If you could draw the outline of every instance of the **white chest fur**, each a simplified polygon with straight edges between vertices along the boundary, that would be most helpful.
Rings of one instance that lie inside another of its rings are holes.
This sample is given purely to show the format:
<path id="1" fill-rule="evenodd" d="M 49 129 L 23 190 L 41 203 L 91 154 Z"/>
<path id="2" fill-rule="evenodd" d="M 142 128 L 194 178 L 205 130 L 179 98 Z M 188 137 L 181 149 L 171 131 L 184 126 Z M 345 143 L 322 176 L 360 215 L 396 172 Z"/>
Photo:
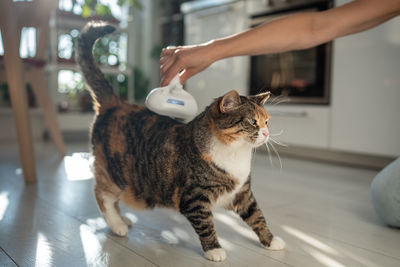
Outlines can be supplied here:
<path id="1" fill-rule="evenodd" d="M 228 173 L 234 177 L 239 183 L 232 192 L 226 194 L 219 197 L 216 204 L 218 206 L 224 206 L 230 202 L 233 197 L 247 180 L 250 173 L 251 165 L 252 149 L 250 145 L 244 141 L 237 141 L 230 144 L 226 145 L 222 143 L 215 138 L 213 141 L 211 148 L 211 156 L 214 163 L 219 167 L 223 169 Z"/>

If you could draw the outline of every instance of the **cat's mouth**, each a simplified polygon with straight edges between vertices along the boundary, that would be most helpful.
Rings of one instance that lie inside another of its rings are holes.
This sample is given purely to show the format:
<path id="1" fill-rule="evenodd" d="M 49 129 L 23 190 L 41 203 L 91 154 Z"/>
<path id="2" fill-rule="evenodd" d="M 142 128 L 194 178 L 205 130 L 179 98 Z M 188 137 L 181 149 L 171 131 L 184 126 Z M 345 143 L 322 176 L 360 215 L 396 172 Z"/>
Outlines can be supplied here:
<path id="1" fill-rule="evenodd" d="M 255 142 L 253 143 L 254 147 L 258 147 L 267 143 L 269 139 L 269 134 L 268 136 L 264 136 L 257 138 Z"/>

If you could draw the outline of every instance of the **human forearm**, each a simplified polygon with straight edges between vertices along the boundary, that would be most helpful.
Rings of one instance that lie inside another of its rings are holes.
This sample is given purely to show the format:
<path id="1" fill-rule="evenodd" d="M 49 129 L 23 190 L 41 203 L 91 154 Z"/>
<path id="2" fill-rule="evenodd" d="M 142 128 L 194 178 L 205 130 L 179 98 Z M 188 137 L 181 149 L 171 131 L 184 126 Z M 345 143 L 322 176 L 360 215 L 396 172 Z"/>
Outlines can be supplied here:
<path id="1" fill-rule="evenodd" d="M 234 56 L 279 53 L 292 50 L 304 49 L 316 46 L 342 36 L 363 31 L 378 25 L 391 18 L 400 14 L 400 0 L 358 0 L 327 11 L 308 13 L 303 13 L 285 17 L 256 27 L 238 34 L 215 40 L 209 43 L 210 49 L 214 50 L 213 54 L 216 60 Z"/>
<path id="2" fill-rule="evenodd" d="M 312 21 L 315 14 L 313 13 L 304 13 L 290 16 L 267 23 L 238 34 L 215 40 L 209 44 L 210 48 L 214 50 L 213 55 L 215 55 L 215 60 L 234 56 L 251 55 L 278 53 L 291 50 L 303 49 L 312 46 L 313 44 L 309 38 Z"/>

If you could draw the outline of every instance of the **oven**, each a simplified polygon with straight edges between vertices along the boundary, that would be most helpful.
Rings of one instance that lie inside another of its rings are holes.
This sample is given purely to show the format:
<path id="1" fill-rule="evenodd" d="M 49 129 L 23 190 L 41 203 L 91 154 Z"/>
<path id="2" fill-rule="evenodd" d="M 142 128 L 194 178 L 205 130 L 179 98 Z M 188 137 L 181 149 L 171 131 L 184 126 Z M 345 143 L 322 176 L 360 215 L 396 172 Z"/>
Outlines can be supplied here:
<path id="1" fill-rule="evenodd" d="M 256 94 L 262 91 L 270 90 L 274 98 L 284 98 L 286 104 L 313 104 L 328 105 L 330 92 L 331 60 L 331 50 L 332 44 L 330 42 L 310 49 L 292 51 L 276 54 L 270 54 L 254 56 L 250 57 L 250 65 L 249 82 L 250 94 Z M 258 8 L 249 14 L 250 26 L 253 27 L 276 19 L 285 16 L 299 12 L 305 12 L 325 10 L 332 7 L 334 1 L 310 0 L 306 1 L 298 0 L 272 0 L 266 1 L 258 0 L 264 3 L 263 8 Z"/>

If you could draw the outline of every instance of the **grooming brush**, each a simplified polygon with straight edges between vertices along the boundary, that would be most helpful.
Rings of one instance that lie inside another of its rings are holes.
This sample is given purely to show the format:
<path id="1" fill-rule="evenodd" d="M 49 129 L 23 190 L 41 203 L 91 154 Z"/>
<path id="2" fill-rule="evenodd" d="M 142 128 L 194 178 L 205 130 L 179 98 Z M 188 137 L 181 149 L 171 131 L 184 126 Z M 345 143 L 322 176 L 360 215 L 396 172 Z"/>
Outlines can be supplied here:
<path id="1" fill-rule="evenodd" d="M 156 88 L 150 91 L 146 98 L 145 104 L 147 108 L 156 113 L 162 115 L 168 116 L 178 120 L 184 121 L 188 121 L 196 115 L 198 107 L 194 97 L 184 90 L 182 84 L 181 86 L 179 75 L 176 75 L 173 79 L 167 86 Z"/>

